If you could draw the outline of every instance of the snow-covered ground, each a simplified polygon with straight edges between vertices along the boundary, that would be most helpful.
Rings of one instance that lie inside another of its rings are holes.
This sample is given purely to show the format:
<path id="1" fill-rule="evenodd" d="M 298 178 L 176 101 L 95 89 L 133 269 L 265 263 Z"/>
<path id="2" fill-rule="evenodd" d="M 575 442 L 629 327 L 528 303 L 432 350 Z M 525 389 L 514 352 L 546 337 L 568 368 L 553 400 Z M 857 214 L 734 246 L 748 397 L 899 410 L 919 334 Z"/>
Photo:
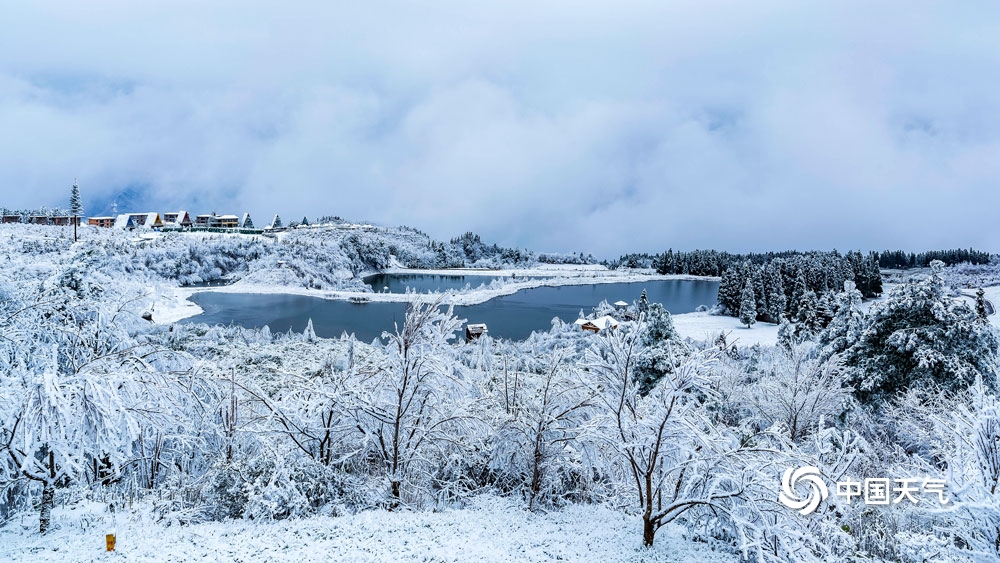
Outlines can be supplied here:
<path id="1" fill-rule="evenodd" d="M 768 346 L 775 345 L 777 341 L 778 325 L 770 323 L 758 322 L 748 329 L 735 317 L 715 315 L 705 312 L 695 312 L 683 314 L 672 315 L 673 322 L 678 333 L 681 337 L 690 338 L 695 341 L 714 341 L 720 333 L 725 333 L 727 342 L 741 346 L 750 346 L 757 344 Z"/>
<path id="2" fill-rule="evenodd" d="M 676 329 L 681 336 L 698 342 L 705 341 L 714 341 L 720 333 L 725 333 L 727 342 L 741 346 L 750 346 L 757 344 L 764 346 L 772 346 L 777 343 L 778 325 L 772 323 L 758 322 L 748 328 L 740 322 L 738 318 L 720 315 L 713 315 L 707 312 L 693 312 L 683 314 L 671 315 Z M 886 284 L 882 296 L 864 301 L 861 307 L 866 312 L 876 303 L 885 299 L 889 292 L 897 284 Z M 995 289 L 998 300 L 993 303 L 1000 303 L 1000 286 Z M 1000 323 L 1000 317 L 991 317 L 993 323 Z"/>
<path id="3" fill-rule="evenodd" d="M 74 509 L 57 508 L 54 514 L 54 529 L 44 536 L 37 535 L 37 514 L 14 519 L 0 530 L 0 560 L 62 562 L 107 561 L 293 561 L 297 563 L 321 561 L 379 562 L 383 561 L 486 562 L 591 561 L 736 562 L 733 554 L 714 551 L 712 544 L 690 542 L 681 537 L 681 528 L 669 527 L 659 530 L 653 550 L 641 547 L 641 520 L 604 507 L 574 505 L 564 510 L 542 514 L 529 512 L 512 500 L 482 496 L 468 508 L 435 512 L 403 512 L 367 511 L 354 515 L 287 520 L 275 522 L 232 521 L 187 525 L 155 523 L 149 514 L 118 514 L 115 522 L 99 503 L 83 504 Z M 116 530 L 116 552 L 105 553 L 105 533 Z"/>
<path id="4" fill-rule="evenodd" d="M 188 299 L 192 293 L 184 288 L 168 287 L 155 287 L 149 289 L 150 311 L 152 313 L 154 322 L 161 324 L 171 324 L 187 318 L 201 314 L 204 309 Z"/>

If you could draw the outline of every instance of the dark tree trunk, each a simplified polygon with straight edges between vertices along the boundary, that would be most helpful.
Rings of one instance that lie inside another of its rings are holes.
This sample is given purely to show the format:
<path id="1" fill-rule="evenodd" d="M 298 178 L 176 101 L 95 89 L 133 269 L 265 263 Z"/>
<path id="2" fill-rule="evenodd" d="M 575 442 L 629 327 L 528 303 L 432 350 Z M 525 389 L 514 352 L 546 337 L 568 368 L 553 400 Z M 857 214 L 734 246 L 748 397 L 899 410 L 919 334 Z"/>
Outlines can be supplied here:
<path id="1" fill-rule="evenodd" d="M 656 530 L 653 522 L 648 515 L 643 515 L 643 542 L 644 546 L 649 547 L 653 546 Z"/>
<path id="2" fill-rule="evenodd" d="M 51 512 L 54 505 L 54 488 L 51 481 L 48 480 L 44 481 L 40 507 L 39 533 L 44 535 L 50 526 L 51 520 Z"/>
<path id="3" fill-rule="evenodd" d="M 391 490 L 393 501 L 392 508 L 398 507 L 400 499 L 400 481 L 391 481 Z"/>
<path id="4" fill-rule="evenodd" d="M 529 510 L 534 511 L 534 503 L 541 489 L 541 466 L 543 458 L 539 445 L 536 440 L 536 445 L 533 459 L 532 476 L 530 485 Z"/>

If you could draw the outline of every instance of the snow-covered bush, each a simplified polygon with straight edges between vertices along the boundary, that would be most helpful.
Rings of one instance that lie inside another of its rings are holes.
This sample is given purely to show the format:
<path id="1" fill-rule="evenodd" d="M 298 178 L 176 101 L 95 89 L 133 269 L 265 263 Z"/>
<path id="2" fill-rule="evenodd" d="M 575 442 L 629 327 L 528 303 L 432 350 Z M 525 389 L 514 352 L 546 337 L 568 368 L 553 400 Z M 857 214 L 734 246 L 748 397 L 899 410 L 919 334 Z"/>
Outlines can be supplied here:
<path id="1" fill-rule="evenodd" d="M 907 282 L 893 289 L 885 300 L 874 304 L 862 327 L 851 319 L 846 319 L 834 337 L 827 338 L 841 352 L 850 383 L 859 399 L 870 404 L 881 402 L 912 386 L 938 386 L 953 393 L 963 391 L 981 377 L 989 389 L 996 389 L 996 357 L 1000 343 L 993 332 L 966 303 L 951 299 L 945 294 L 940 262 L 933 262 L 931 275 L 921 280 Z"/>
<path id="2" fill-rule="evenodd" d="M 410 304 L 404 324 L 393 333 L 385 333 L 384 359 L 358 369 L 365 377 L 357 404 L 352 407 L 364 454 L 372 463 L 372 469 L 384 477 L 387 487 L 387 503 L 394 508 L 404 501 L 418 504 L 428 497 L 434 485 L 430 477 L 434 468 L 450 457 L 452 452 L 463 447 L 463 437 L 476 422 L 468 403 L 471 396 L 470 383 L 458 364 L 452 362 L 447 344 L 463 321 L 439 309 L 441 304 L 439 296 L 435 302 Z"/>
<path id="3" fill-rule="evenodd" d="M 591 423 L 596 414 L 595 394 L 582 383 L 578 367 L 564 359 L 574 352 L 563 348 L 549 351 L 540 369 L 525 369 L 521 362 L 505 356 L 502 366 L 492 372 L 486 383 L 493 414 L 490 424 L 494 429 L 489 438 L 489 470 L 504 489 L 519 491 L 526 500 L 529 510 L 541 505 L 549 506 L 561 504 L 565 499 L 583 496 L 587 479 L 594 471 L 587 458 L 594 453 L 588 451 L 594 438 L 591 433 L 595 428 Z"/>

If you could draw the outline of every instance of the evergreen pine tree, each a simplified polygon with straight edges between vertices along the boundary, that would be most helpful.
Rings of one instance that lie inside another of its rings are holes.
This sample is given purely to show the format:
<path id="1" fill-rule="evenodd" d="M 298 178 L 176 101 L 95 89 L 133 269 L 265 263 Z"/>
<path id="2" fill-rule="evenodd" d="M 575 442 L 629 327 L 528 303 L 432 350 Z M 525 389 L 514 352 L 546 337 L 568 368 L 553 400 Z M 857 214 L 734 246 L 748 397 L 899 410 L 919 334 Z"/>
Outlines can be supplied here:
<path id="1" fill-rule="evenodd" d="M 72 188 L 70 202 L 70 208 L 72 216 L 74 231 L 74 241 L 78 241 L 77 230 L 79 219 L 83 212 L 82 200 L 81 199 L 77 182 L 75 179 Z"/>
<path id="2" fill-rule="evenodd" d="M 767 321 L 767 293 L 764 288 L 763 271 L 763 267 L 751 266 L 751 274 L 750 278 L 753 284 L 754 293 L 756 304 L 757 316 L 757 320 Z"/>
<path id="3" fill-rule="evenodd" d="M 72 188 L 70 202 L 70 213 L 74 216 L 78 217 L 82 216 L 84 212 L 78 184 L 74 181 Z"/>
<path id="4" fill-rule="evenodd" d="M 849 280 L 844 282 L 844 291 L 836 296 L 839 302 L 834 317 L 820 336 L 819 342 L 824 348 L 821 354 L 821 359 L 825 361 L 834 355 L 842 352 L 855 344 L 861 337 L 865 322 L 865 314 L 861 309 L 862 295 L 854 282 Z"/>
<path id="5" fill-rule="evenodd" d="M 868 297 L 877 297 L 883 293 L 883 282 L 880 269 L 878 254 L 873 252 L 869 257 L 868 266 Z"/>
<path id="6" fill-rule="evenodd" d="M 767 304 L 769 320 L 775 323 L 779 322 L 786 311 L 787 301 L 784 290 L 780 267 L 772 264 L 768 269 L 768 289 Z"/>
<path id="7" fill-rule="evenodd" d="M 966 390 L 979 379 L 991 390 L 996 390 L 996 360 L 1000 343 L 990 327 L 982 325 L 972 307 L 947 295 L 941 275 L 942 262 L 934 259 L 931 263 L 932 275 L 922 280 L 909 280 L 892 290 L 886 299 L 875 304 L 864 320 L 864 328 L 856 332 L 858 338 L 841 353 L 847 372 L 846 382 L 853 387 L 860 401 L 872 404 L 879 404 L 898 395 L 900 391 L 913 387 L 936 387 L 946 392 L 954 393 Z"/>
<path id="8" fill-rule="evenodd" d="M 796 329 L 801 338 L 808 338 L 818 334 L 822 327 L 819 316 L 819 306 L 818 299 L 815 292 L 807 290 L 799 302 L 797 307 L 798 313 L 796 320 Z"/>
<path id="9" fill-rule="evenodd" d="M 723 274 L 717 299 L 719 304 L 725 309 L 727 313 L 733 316 L 738 316 L 743 284 L 739 269 L 735 267 L 728 267 Z"/>
<path id="10" fill-rule="evenodd" d="M 641 382 L 641 392 L 648 393 L 659 381 L 666 374 L 672 372 L 689 353 L 687 346 L 676 331 L 670 314 L 658 303 L 648 304 L 648 312 L 641 341 L 641 351 L 635 365 L 636 374 Z"/>
<path id="11" fill-rule="evenodd" d="M 979 288 L 976 293 L 976 312 L 978 317 L 984 321 L 988 320 L 987 319 L 988 313 L 986 305 L 985 295 L 985 291 L 981 288 Z"/>
<path id="12" fill-rule="evenodd" d="M 799 320 L 799 307 L 806 293 L 809 291 L 808 288 L 803 270 L 799 268 L 794 284 L 790 302 L 789 303 L 789 311 L 793 319 Z"/>
<path id="13" fill-rule="evenodd" d="M 748 280 L 744 287 L 741 297 L 741 303 L 739 311 L 739 316 L 740 322 L 750 328 L 756 321 L 757 311 L 752 282 Z"/>
<path id="14" fill-rule="evenodd" d="M 797 343 L 794 326 L 785 316 L 781 316 L 778 329 L 777 338 L 777 344 L 782 348 L 789 352 Z"/>
<path id="15" fill-rule="evenodd" d="M 835 316 L 838 305 L 834 292 L 824 292 L 818 299 L 817 310 L 819 327 L 824 328 L 832 321 Z"/>

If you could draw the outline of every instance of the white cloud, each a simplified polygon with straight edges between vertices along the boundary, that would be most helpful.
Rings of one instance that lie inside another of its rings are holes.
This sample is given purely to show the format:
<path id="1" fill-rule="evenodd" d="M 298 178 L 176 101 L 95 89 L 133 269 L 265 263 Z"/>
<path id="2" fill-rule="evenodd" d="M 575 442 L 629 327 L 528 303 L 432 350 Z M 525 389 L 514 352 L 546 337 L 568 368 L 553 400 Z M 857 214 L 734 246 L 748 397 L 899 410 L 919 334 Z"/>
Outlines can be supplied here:
<path id="1" fill-rule="evenodd" d="M 314 217 L 326 213 L 415 226 L 443 239 L 471 229 L 503 244 L 611 255 L 630 250 L 708 247 L 731 249 L 980 246 L 1000 251 L 1000 235 L 989 228 L 1000 202 L 995 186 L 1000 159 L 1000 100 L 996 95 L 1000 65 L 1000 20 L 985 7 L 901 3 L 810 6 L 792 2 L 631 3 L 544 3 L 378 2 L 339 6 L 324 2 L 283 6 L 271 3 L 105 2 L 48 2 L 0 7 L 0 54 L 0 205 L 15 207 L 64 204 L 72 178 L 78 176 L 86 198 L 96 201 L 128 187 L 143 189 L 150 205 Z"/>

